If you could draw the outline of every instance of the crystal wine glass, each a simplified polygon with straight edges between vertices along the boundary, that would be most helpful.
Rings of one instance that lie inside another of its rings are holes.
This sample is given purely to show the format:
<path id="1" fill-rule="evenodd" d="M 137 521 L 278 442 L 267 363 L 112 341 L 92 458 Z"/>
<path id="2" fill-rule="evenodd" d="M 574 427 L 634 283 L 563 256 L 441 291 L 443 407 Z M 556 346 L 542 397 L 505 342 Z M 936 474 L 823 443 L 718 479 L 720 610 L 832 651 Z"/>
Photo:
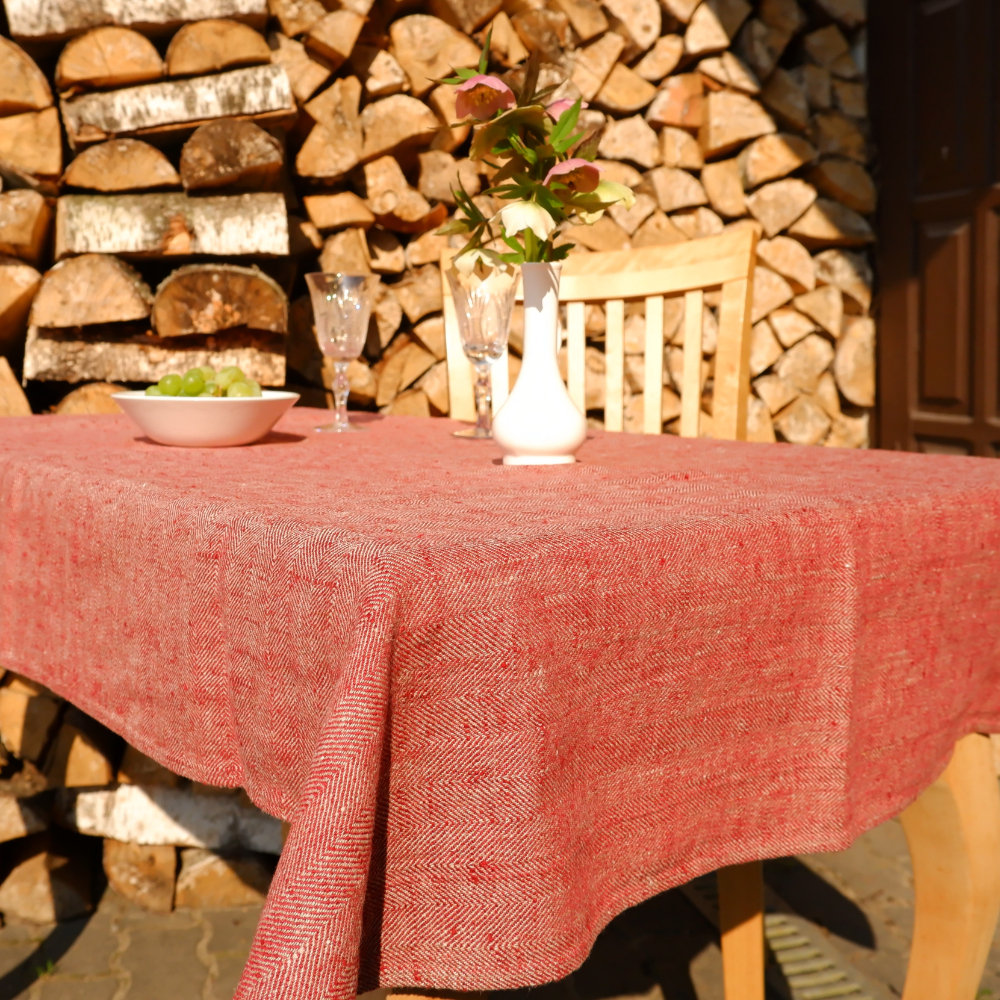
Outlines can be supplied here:
<path id="1" fill-rule="evenodd" d="M 479 261 L 474 266 L 459 268 L 454 265 L 446 271 L 452 293 L 463 351 L 475 370 L 474 394 L 477 417 L 474 428 L 454 432 L 456 436 L 478 439 L 492 438 L 492 409 L 491 366 L 503 356 L 507 345 L 512 311 L 517 290 L 517 269 L 512 265 L 485 266 Z"/>
<path id="2" fill-rule="evenodd" d="M 316 427 L 317 431 L 348 432 L 362 429 L 348 422 L 347 403 L 350 387 L 347 373 L 350 362 L 359 356 L 366 341 L 373 302 L 376 279 L 371 276 L 348 275 L 337 273 L 310 273 L 305 276 L 312 303 L 318 341 L 323 354 L 334 361 L 335 376 L 333 382 L 335 416 L 333 424 Z"/>

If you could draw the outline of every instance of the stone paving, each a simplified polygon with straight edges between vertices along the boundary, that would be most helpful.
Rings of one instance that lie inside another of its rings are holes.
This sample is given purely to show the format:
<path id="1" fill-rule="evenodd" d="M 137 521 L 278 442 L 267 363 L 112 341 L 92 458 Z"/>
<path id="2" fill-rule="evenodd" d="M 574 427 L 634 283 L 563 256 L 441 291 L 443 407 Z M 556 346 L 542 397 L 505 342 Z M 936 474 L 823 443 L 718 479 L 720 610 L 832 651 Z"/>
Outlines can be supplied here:
<path id="1" fill-rule="evenodd" d="M 0 1000 L 230 1000 L 237 985 L 259 914 L 259 908 L 183 911 L 163 916 L 144 912 L 107 890 L 93 916 L 48 928 L 13 924 L 0 929 Z M 862 836 L 848 851 L 767 862 L 766 881 L 784 900 L 826 932 L 830 939 L 855 965 L 894 994 L 901 996 L 912 920 L 912 881 L 906 844 L 898 821 L 891 821 Z M 490 1000 L 604 1000 L 627 997 L 637 1000 L 722 1000 L 721 958 L 713 929 L 678 890 L 659 896 L 622 914 L 605 929 L 583 967 L 564 980 L 532 989 L 494 993 Z M 977 1000 L 1000 1000 L 1000 938 L 996 939 Z"/>

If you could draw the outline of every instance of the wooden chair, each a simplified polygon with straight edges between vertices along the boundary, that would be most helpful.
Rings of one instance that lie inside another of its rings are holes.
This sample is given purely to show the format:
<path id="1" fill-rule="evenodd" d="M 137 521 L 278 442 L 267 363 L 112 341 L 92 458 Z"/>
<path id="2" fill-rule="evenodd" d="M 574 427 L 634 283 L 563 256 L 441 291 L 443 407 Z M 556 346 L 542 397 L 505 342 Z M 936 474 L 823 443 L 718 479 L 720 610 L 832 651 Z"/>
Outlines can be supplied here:
<path id="1" fill-rule="evenodd" d="M 743 229 L 695 241 L 629 251 L 572 255 L 564 264 L 559 298 L 567 304 L 568 390 L 581 411 L 585 405 L 585 304 L 603 300 L 606 310 L 606 430 L 621 431 L 624 425 L 624 304 L 626 299 L 644 299 L 646 320 L 643 432 L 662 433 L 663 296 L 685 294 L 684 343 L 680 433 L 687 437 L 698 437 L 700 424 L 703 302 L 705 289 L 722 286 L 714 377 L 712 437 L 745 441 L 749 372 L 750 314 L 757 234 Z M 903 1000 L 974 1000 L 1000 911 L 1000 801 L 988 737 L 972 734 L 958 741 L 948 770 L 901 815 L 913 862 L 916 898 L 914 932 Z M 718 878 L 725 1000 L 764 1000 L 763 873 L 759 861 L 721 869 Z M 452 417 L 473 421 L 472 369 L 463 355 L 447 279 L 442 279 Z M 508 396 L 506 355 L 494 367 L 494 413 Z M 441 262 L 446 266 L 455 252 L 449 250 Z"/>
<path id="2" fill-rule="evenodd" d="M 587 302 L 604 302 L 607 315 L 605 341 L 606 373 L 605 428 L 614 431 L 624 430 L 624 300 L 645 299 L 646 319 L 643 432 L 662 433 L 663 346 L 663 297 L 685 294 L 683 386 L 681 393 L 681 436 L 697 437 L 700 423 L 703 303 L 705 290 L 722 286 L 713 398 L 713 437 L 745 441 L 749 375 L 750 309 L 757 234 L 749 227 L 701 240 L 634 250 L 572 255 L 563 265 L 559 300 L 567 304 L 568 391 L 579 408 L 585 407 L 585 314 Z M 471 367 L 463 355 L 448 280 L 442 275 L 451 414 L 455 419 L 475 421 Z M 493 408 L 496 413 L 509 393 L 506 355 L 493 366 Z M 442 270 L 450 263 L 454 250 L 442 254 Z"/>

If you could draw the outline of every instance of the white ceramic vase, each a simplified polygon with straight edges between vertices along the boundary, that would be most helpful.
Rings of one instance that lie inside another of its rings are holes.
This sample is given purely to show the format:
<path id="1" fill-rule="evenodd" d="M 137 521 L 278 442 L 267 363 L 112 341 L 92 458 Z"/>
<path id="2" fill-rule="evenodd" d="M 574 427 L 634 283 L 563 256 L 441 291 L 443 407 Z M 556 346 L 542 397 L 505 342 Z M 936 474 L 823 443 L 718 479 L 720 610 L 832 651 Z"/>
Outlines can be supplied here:
<path id="1" fill-rule="evenodd" d="M 575 453 L 587 437 L 586 419 L 572 401 L 560 375 L 557 358 L 559 342 L 559 306 L 558 295 L 561 267 L 560 263 L 526 263 L 521 266 L 524 294 L 524 339 L 521 369 L 509 397 L 494 418 L 492 431 L 494 440 L 503 453 L 505 465 L 566 464 L 576 462 Z"/>

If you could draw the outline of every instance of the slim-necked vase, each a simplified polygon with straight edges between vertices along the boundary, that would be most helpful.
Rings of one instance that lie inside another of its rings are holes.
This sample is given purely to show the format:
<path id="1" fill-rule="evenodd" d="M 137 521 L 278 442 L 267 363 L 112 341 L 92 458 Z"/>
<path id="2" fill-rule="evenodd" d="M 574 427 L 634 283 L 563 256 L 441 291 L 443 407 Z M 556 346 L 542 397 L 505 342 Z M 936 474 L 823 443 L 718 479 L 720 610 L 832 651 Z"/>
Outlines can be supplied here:
<path id="1" fill-rule="evenodd" d="M 522 365 L 513 390 L 493 420 L 493 439 L 502 451 L 504 465 L 568 464 L 576 461 L 575 453 L 586 439 L 586 419 L 573 402 L 560 375 L 557 357 L 559 342 L 559 302 L 558 298 L 561 263 L 526 263 L 521 266 L 524 295 L 524 336 Z"/>

